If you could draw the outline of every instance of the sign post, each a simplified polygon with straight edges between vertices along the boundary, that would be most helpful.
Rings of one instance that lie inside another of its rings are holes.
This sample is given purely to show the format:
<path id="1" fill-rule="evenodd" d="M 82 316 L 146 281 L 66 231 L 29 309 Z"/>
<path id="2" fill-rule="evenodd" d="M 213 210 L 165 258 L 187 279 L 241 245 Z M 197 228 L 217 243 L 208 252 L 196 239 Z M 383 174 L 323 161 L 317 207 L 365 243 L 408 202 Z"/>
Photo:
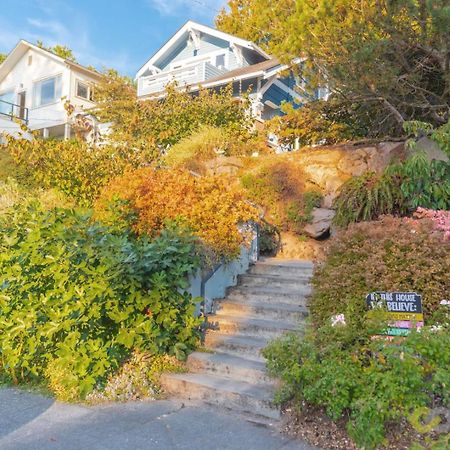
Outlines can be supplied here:
<path id="1" fill-rule="evenodd" d="M 413 327 L 420 329 L 424 324 L 424 319 L 422 307 L 422 297 L 416 293 L 406 292 L 374 292 L 366 295 L 366 301 L 368 308 L 372 310 L 379 309 L 385 309 L 389 325 L 384 335 L 395 337 L 396 336 L 404 336 L 408 335 Z"/>

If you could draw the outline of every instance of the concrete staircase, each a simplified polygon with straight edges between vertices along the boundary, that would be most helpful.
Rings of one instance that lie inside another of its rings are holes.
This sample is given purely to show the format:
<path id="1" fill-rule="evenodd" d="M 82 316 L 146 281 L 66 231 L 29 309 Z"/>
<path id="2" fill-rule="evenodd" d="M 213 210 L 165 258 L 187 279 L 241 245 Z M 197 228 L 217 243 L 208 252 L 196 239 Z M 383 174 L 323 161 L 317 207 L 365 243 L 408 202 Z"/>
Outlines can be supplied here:
<path id="1" fill-rule="evenodd" d="M 191 354 L 188 359 L 189 373 L 164 375 L 162 379 L 163 387 L 167 393 L 182 398 L 197 400 L 244 413 L 271 419 L 279 419 L 279 411 L 272 402 L 276 382 L 267 377 L 265 361 L 260 352 L 267 345 L 269 341 L 287 331 L 301 331 L 307 314 L 306 297 L 310 292 L 309 282 L 312 274 L 313 264 L 308 261 L 284 261 L 272 259 L 265 259 L 254 265 L 247 274 L 240 276 L 238 285 L 230 289 L 226 298 L 214 302 L 214 314 L 208 317 L 210 328 L 206 334 L 205 345 L 207 350 Z"/>

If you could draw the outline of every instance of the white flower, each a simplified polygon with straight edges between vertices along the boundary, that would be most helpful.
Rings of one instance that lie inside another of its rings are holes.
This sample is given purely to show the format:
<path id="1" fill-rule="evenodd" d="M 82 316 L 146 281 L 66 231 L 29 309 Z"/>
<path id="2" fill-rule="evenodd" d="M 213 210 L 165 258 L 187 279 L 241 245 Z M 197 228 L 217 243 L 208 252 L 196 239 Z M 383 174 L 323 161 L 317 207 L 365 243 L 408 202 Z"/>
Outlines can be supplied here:
<path id="1" fill-rule="evenodd" d="M 449 306 L 450 306 L 450 300 L 446 300 L 444 299 L 440 301 L 440 305 Z"/>
<path id="2" fill-rule="evenodd" d="M 431 332 L 438 332 L 442 330 L 443 328 L 443 326 L 441 325 L 433 325 L 430 329 Z"/>
<path id="3" fill-rule="evenodd" d="M 345 316 L 344 314 L 340 314 L 333 316 L 329 319 L 331 320 L 331 325 L 334 327 L 338 325 L 346 325 Z"/>

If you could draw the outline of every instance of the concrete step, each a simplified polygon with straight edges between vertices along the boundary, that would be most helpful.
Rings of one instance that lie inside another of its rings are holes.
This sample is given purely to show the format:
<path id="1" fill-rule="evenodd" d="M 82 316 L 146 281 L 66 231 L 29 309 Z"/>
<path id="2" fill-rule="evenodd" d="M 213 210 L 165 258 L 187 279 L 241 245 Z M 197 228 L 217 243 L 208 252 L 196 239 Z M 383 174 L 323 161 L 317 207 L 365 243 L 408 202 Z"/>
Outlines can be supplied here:
<path id="1" fill-rule="evenodd" d="M 272 401 L 273 395 L 273 387 L 270 385 L 256 385 L 242 381 L 231 380 L 211 374 L 166 374 L 162 376 L 161 383 L 165 391 L 170 394 L 175 395 L 179 398 L 185 398 L 195 400 L 201 400 L 207 403 L 236 411 L 245 412 L 274 419 L 279 419 L 280 415 L 279 409 L 274 406 Z"/>
<path id="2" fill-rule="evenodd" d="M 243 335 L 231 335 L 218 332 L 208 331 L 205 340 L 205 346 L 220 352 L 265 363 L 265 360 L 261 354 L 261 351 L 269 344 L 269 339 L 262 337 L 251 337 Z"/>
<path id="3" fill-rule="evenodd" d="M 279 289 L 273 289 L 269 287 L 243 287 L 239 286 L 230 289 L 227 295 L 226 300 L 238 301 L 244 303 L 247 301 L 256 302 L 281 303 L 287 303 L 300 306 L 307 306 L 307 298 L 310 293 L 310 288 L 306 288 L 303 292 L 289 292 Z"/>
<path id="4" fill-rule="evenodd" d="M 256 361 L 224 353 L 214 353 L 194 352 L 188 357 L 187 365 L 191 372 L 198 373 L 208 373 L 222 377 L 232 379 L 249 382 L 255 384 L 273 384 L 273 380 L 267 375 L 265 362 L 260 361 Z"/>
<path id="5" fill-rule="evenodd" d="M 308 311 L 305 306 L 279 302 L 268 302 L 249 300 L 244 302 L 234 300 L 227 299 L 214 302 L 214 311 L 219 319 L 221 315 L 238 316 L 244 317 L 249 316 L 257 318 L 275 320 L 282 320 L 296 324 L 296 323 L 303 322 L 308 315 Z"/>
<path id="6" fill-rule="evenodd" d="M 244 317 L 228 315 L 217 315 L 209 318 L 209 326 L 225 334 L 240 334 L 252 337 L 264 337 L 270 339 L 275 338 L 285 332 L 292 331 L 298 331 L 302 325 L 300 324 L 278 320 L 263 319 L 251 317 Z"/>
<path id="7" fill-rule="evenodd" d="M 314 264 L 310 261 L 297 260 L 293 261 L 286 261 L 268 258 L 259 261 L 254 265 L 251 268 L 249 272 L 253 274 L 266 274 L 275 275 L 290 276 L 298 274 L 307 274 L 312 275 Z"/>
<path id="8" fill-rule="evenodd" d="M 277 276 L 271 275 L 250 274 L 240 275 L 239 278 L 238 285 L 244 287 L 267 287 L 291 290 L 305 290 L 305 287 L 309 287 L 310 275 L 304 275 L 292 277 Z"/>
<path id="9" fill-rule="evenodd" d="M 283 291 L 302 292 L 309 293 L 311 290 L 308 279 L 297 279 L 299 280 L 292 279 L 272 277 L 261 277 L 258 275 L 244 275 L 239 278 L 238 286 L 244 288 L 250 287 L 248 288 L 258 287 L 281 290 Z"/>

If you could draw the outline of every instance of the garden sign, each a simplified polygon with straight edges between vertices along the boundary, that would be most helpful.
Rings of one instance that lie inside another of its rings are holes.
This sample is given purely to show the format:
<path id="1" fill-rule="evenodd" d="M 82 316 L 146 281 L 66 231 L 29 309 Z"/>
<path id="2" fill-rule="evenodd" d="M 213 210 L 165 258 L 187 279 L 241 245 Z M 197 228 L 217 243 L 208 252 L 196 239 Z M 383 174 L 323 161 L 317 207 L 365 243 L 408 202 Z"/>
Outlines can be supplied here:
<path id="1" fill-rule="evenodd" d="M 416 293 L 406 292 L 373 292 L 366 296 L 367 305 L 371 310 L 381 308 L 386 309 L 389 322 L 389 326 L 384 334 L 388 336 L 404 336 L 408 335 L 413 327 L 420 329 L 424 324 L 424 320 L 422 308 L 422 297 Z"/>

